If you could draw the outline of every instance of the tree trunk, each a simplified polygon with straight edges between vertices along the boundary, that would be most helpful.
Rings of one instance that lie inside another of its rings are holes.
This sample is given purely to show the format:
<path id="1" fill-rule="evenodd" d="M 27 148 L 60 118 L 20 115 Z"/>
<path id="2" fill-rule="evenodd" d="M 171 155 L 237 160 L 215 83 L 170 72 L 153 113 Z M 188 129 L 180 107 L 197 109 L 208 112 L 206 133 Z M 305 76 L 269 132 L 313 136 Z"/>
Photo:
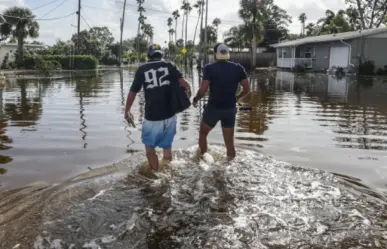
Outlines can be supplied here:
<path id="1" fill-rule="evenodd" d="M 252 49 L 251 47 L 252 51 L 251 51 L 252 53 L 251 70 L 254 70 L 255 69 L 256 61 L 256 43 L 255 26 L 255 19 L 254 17 L 252 28 L 253 35 L 252 44 Z"/>
<path id="2" fill-rule="evenodd" d="M 186 14 L 185 29 L 185 46 L 187 43 L 187 37 L 188 23 L 188 11 Z"/>
<path id="3" fill-rule="evenodd" d="M 175 45 L 177 41 L 177 27 L 178 23 L 176 18 L 175 21 Z"/>
<path id="4" fill-rule="evenodd" d="M 181 38 L 184 42 L 184 28 L 185 14 L 183 14 L 182 22 L 182 26 L 181 31 L 182 32 L 181 34 Z"/>
<path id="5" fill-rule="evenodd" d="M 19 68 L 23 63 L 24 52 L 23 50 L 24 44 L 24 40 L 19 38 L 18 41 L 18 54 L 17 67 Z"/>
<path id="6" fill-rule="evenodd" d="M 201 17 L 201 13 L 199 13 L 199 15 L 195 30 L 194 35 L 193 42 L 194 47 L 195 45 L 195 43 L 197 31 L 199 23 Z"/>

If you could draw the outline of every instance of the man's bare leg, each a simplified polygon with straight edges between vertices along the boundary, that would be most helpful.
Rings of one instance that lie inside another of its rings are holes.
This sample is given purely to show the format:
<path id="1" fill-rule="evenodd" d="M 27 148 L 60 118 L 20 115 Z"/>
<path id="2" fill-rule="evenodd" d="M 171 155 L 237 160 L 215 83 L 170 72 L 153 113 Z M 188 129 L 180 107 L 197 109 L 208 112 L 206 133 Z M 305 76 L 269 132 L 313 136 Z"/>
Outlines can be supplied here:
<path id="1" fill-rule="evenodd" d="M 158 157 L 156 153 L 155 148 L 149 147 L 150 146 L 145 146 L 146 148 L 146 154 L 148 161 L 148 162 L 150 166 L 153 170 L 157 171 L 159 166 L 158 163 Z"/>
<path id="2" fill-rule="evenodd" d="M 208 148 L 207 143 L 207 137 L 209 133 L 212 129 L 212 127 L 211 127 L 202 121 L 200 126 L 199 139 L 199 148 L 202 155 L 207 152 Z"/>
<path id="3" fill-rule="evenodd" d="M 234 128 L 222 128 L 222 131 L 226 148 L 227 150 L 227 156 L 229 160 L 232 160 L 234 157 L 235 159 L 236 154 L 234 142 Z"/>
<path id="4" fill-rule="evenodd" d="M 170 148 L 164 148 L 163 151 L 163 156 L 162 161 L 167 164 L 171 162 L 172 160 L 172 149 Z"/>

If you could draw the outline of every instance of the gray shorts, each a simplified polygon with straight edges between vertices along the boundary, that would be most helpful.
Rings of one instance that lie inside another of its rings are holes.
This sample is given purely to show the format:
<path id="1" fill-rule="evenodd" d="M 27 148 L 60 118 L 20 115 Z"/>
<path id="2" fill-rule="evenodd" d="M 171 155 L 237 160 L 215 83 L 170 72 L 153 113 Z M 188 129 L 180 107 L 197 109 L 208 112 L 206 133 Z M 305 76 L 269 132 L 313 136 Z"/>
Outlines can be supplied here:
<path id="1" fill-rule="evenodd" d="M 220 120 L 222 128 L 234 128 L 236 119 L 237 110 L 236 108 L 224 109 L 220 109 L 210 106 L 206 105 L 204 109 L 202 121 L 206 124 L 213 128 Z"/>

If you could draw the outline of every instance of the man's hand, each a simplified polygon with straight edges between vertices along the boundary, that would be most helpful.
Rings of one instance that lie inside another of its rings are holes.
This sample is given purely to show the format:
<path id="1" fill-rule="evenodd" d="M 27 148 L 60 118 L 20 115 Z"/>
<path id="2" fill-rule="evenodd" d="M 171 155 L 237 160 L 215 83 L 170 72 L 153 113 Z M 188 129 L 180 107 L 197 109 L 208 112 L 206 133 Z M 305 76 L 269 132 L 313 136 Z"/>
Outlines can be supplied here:
<path id="1" fill-rule="evenodd" d="M 125 111 L 124 115 L 124 119 L 127 120 L 128 120 L 131 115 L 130 111 Z"/>
<path id="2" fill-rule="evenodd" d="M 194 97 L 192 103 L 192 104 L 196 109 L 198 105 L 198 101 L 196 97 Z"/>

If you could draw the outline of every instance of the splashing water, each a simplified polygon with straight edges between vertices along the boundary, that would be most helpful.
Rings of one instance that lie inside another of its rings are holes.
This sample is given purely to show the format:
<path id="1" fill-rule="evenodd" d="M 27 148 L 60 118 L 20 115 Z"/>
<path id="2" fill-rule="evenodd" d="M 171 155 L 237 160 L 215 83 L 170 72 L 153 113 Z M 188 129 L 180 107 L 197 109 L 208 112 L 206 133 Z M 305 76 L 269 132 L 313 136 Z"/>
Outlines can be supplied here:
<path id="1" fill-rule="evenodd" d="M 307 248 L 387 248 L 387 226 L 385 197 L 376 194 L 372 196 L 351 187 L 342 178 L 326 172 L 298 167 L 266 157 L 254 151 L 240 150 L 236 158 L 230 162 L 223 158 L 225 151 L 221 146 L 212 146 L 210 153 L 214 160 L 199 160 L 196 155 L 196 147 L 177 151 L 171 166 L 155 174 L 157 179 L 151 179 L 140 176 L 138 166 L 130 171 L 124 179 L 111 184 L 102 184 L 100 189 L 81 201 L 75 202 L 59 212 L 53 209 L 42 217 L 42 222 L 37 224 L 35 241 L 24 242 L 37 249 L 46 248 L 183 248 Z M 14 241 L 13 245 L 22 244 L 22 241 Z"/>

